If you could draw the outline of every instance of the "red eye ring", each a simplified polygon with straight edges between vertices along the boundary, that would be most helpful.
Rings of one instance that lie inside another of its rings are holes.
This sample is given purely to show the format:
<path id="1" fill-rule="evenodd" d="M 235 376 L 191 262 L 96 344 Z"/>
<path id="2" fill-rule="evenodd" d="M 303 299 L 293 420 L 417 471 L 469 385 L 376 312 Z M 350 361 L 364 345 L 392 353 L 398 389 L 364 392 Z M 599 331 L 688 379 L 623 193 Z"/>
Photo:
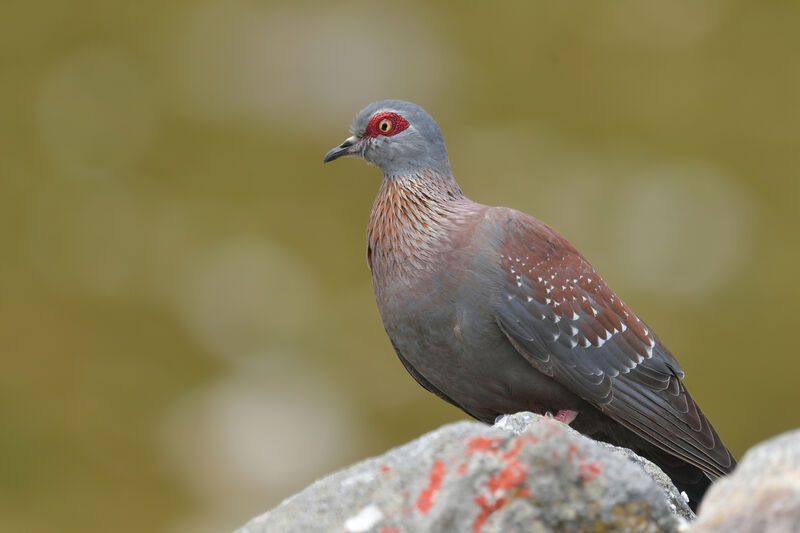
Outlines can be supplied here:
<path id="1" fill-rule="evenodd" d="M 407 120 L 398 114 L 391 112 L 381 112 L 376 114 L 371 118 L 363 136 L 374 138 L 380 136 L 384 136 L 389 137 L 397 134 L 408 128 L 409 124 Z"/>

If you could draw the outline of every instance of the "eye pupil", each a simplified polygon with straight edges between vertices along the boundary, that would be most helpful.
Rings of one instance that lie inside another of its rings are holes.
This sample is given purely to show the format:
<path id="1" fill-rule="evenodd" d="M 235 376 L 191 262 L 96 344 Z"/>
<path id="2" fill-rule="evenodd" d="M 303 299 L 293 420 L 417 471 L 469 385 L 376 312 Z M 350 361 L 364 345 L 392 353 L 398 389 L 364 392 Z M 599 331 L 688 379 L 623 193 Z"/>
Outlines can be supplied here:
<path id="1" fill-rule="evenodd" d="M 384 119 L 379 122 L 378 127 L 379 128 L 381 132 L 386 133 L 392 130 L 393 128 L 393 122 L 389 119 Z"/>

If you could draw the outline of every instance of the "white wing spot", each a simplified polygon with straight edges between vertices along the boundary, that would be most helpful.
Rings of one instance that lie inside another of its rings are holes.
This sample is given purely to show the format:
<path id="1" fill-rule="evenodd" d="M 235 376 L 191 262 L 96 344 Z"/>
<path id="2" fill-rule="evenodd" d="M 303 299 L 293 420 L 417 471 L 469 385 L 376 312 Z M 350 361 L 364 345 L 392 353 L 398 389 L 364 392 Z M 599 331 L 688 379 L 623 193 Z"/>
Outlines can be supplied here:
<path id="1" fill-rule="evenodd" d="M 605 344 L 606 340 L 598 336 L 597 339 L 597 347 L 601 347 Z"/>
<path id="2" fill-rule="evenodd" d="M 571 337 L 569 337 L 568 340 L 570 342 L 571 348 L 575 348 L 577 346 L 578 342 L 574 339 Z"/>
<path id="3" fill-rule="evenodd" d="M 578 314 L 574 311 L 573 310 L 572 320 L 578 320 L 580 318 Z"/>

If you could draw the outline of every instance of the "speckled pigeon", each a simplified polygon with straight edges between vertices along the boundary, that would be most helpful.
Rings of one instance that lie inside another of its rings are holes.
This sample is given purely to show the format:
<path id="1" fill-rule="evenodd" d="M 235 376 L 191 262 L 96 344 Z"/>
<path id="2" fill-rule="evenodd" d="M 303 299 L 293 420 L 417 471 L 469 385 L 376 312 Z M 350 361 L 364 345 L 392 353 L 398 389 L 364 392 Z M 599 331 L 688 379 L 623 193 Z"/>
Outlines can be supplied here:
<path id="1" fill-rule="evenodd" d="M 426 389 L 480 420 L 491 424 L 498 415 L 526 410 L 542 414 L 551 413 L 591 437 L 630 448 L 659 465 L 696 506 L 712 480 L 733 470 L 734 458 L 684 386 L 682 368 L 651 329 L 609 288 L 585 258 L 563 237 L 541 221 L 513 209 L 483 205 L 466 198 L 453 176 L 441 130 L 429 114 L 418 105 L 398 100 L 383 100 L 370 104 L 357 114 L 351 128 L 352 136 L 326 154 L 325 163 L 343 156 L 357 156 L 381 168 L 384 177 L 369 218 L 367 255 L 379 312 L 396 353 L 410 374 Z"/>

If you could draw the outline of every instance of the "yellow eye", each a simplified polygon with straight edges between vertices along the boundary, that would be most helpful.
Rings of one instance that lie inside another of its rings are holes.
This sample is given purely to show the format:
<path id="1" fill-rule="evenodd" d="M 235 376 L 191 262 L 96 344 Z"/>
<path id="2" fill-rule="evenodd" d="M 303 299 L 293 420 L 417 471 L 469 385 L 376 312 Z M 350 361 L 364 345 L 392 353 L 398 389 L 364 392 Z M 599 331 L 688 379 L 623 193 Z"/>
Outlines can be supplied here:
<path id="1" fill-rule="evenodd" d="M 378 128 L 380 132 L 385 134 L 391 132 L 394 128 L 394 124 L 392 120 L 387 118 L 384 118 L 378 122 Z"/>

